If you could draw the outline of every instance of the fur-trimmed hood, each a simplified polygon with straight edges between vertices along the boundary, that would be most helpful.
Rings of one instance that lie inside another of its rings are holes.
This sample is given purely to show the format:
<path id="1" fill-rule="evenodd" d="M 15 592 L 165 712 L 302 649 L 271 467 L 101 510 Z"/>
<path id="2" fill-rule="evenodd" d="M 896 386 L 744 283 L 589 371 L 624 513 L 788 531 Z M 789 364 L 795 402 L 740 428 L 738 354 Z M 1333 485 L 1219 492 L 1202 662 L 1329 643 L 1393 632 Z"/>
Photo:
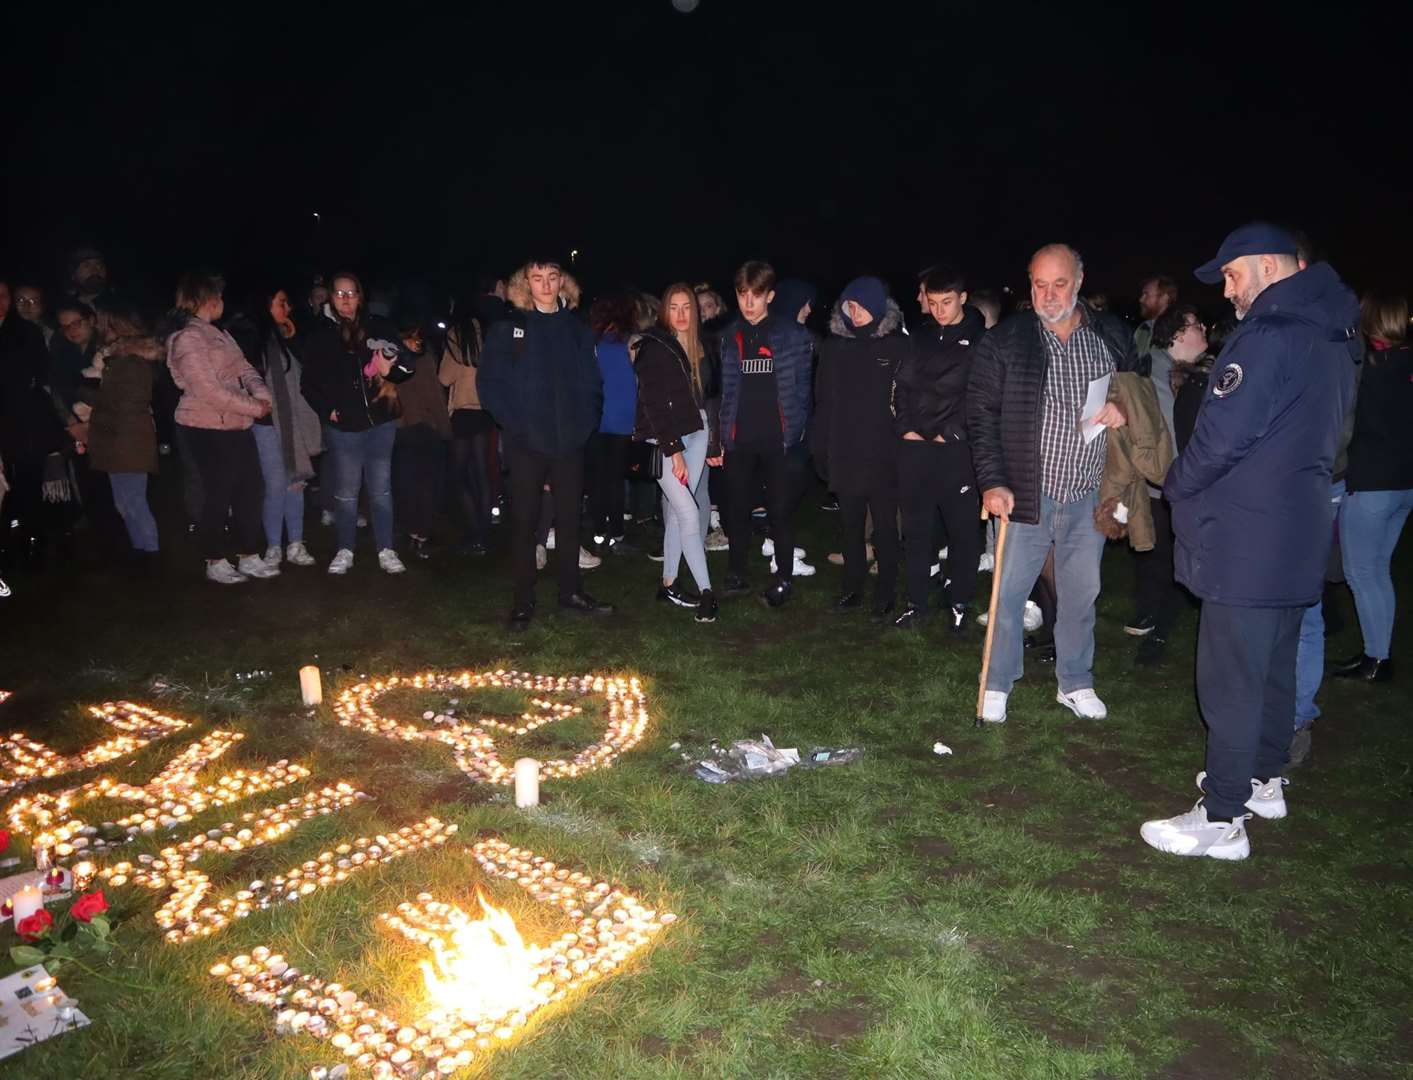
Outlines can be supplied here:
<path id="1" fill-rule="evenodd" d="M 898 332 L 903 324 L 903 315 L 897 303 L 890 297 L 887 301 L 886 311 L 882 318 L 874 321 L 865 327 L 866 333 L 860 334 L 845 318 L 842 311 L 842 300 L 836 301 L 832 309 L 829 322 L 829 331 L 832 335 L 847 338 L 868 337 L 872 338 L 883 337 Z"/>
<path id="2" fill-rule="evenodd" d="M 525 270 L 521 267 L 506 281 L 506 299 L 515 308 L 524 311 L 532 311 L 534 307 Z M 566 271 L 561 270 L 562 282 L 559 294 L 561 305 L 573 310 L 579 307 L 582 295 L 582 291 L 576 279 Z"/>

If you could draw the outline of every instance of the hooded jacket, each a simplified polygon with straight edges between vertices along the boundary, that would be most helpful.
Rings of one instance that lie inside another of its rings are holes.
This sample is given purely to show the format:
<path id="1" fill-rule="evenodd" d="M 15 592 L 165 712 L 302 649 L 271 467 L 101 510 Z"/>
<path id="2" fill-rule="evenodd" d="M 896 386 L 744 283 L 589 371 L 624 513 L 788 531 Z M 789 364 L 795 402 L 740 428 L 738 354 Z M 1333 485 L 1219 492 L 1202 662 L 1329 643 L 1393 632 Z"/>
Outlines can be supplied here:
<path id="1" fill-rule="evenodd" d="M 655 325 L 635 341 L 635 370 L 637 385 L 635 439 L 657 439 L 663 454 L 669 457 L 684 450 L 683 437 L 702 429 L 701 411 L 705 406 L 692 381 L 689 358 L 673 334 Z"/>
<path id="2" fill-rule="evenodd" d="M 914 349 L 900 363 L 894 390 L 895 432 L 899 437 L 913 431 L 928 441 L 940 435 L 948 442 L 967 440 L 966 399 L 972 357 L 985 332 L 985 318 L 976 308 L 965 306 L 960 323 L 943 327 L 928 315 L 911 337 Z"/>
<path id="3" fill-rule="evenodd" d="M 796 321 L 770 315 L 766 325 L 772 353 L 780 416 L 782 448 L 788 450 L 801 444 L 805 439 L 811 415 L 811 382 L 814 339 L 808 330 Z M 737 415 L 742 378 L 744 323 L 738 315 L 721 331 L 720 350 L 721 405 L 720 412 L 721 445 L 729 452 L 735 444 Z"/>
<path id="4" fill-rule="evenodd" d="M 156 473 L 158 469 L 157 439 L 151 405 L 156 371 L 165 354 L 160 344 L 151 337 L 124 338 L 100 351 L 104 357 L 101 381 L 89 425 L 88 451 L 92 468 L 109 473 Z"/>
<path id="5" fill-rule="evenodd" d="M 387 383 L 396 384 L 411 377 L 417 360 L 402 345 L 399 333 L 391 321 L 365 311 L 362 316 L 366 333 L 349 345 L 345 345 L 337 318 L 326 307 L 326 314 L 310 332 L 303 350 L 301 384 L 303 395 L 321 421 L 342 432 L 361 432 L 396 419 L 400 411 L 395 394 L 390 394 L 381 381 L 364 373 L 374 354 L 370 342 L 386 343 L 396 348 L 397 354 L 386 379 Z M 330 419 L 336 411 L 338 420 Z"/>
<path id="6" fill-rule="evenodd" d="M 813 450 L 817 468 L 835 494 L 849 496 L 874 494 L 895 495 L 898 446 L 891 403 L 897 369 L 913 349 L 910 339 L 900 333 L 903 313 L 891 298 L 882 317 L 858 329 L 844 317 L 841 301 L 834 304 L 829 323 L 830 334 L 821 345 L 817 387 Z"/>
<path id="7" fill-rule="evenodd" d="M 1218 357 L 1191 438 L 1168 473 L 1163 492 L 1173 507 L 1176 577 L 1200 598 L 1237 607 L 1301 607 L 1319 601 L 1332 530 L 1316 525 L 1327 521 L 1332 466 L 1344 416 L 1352 398 L 1358 347 L 1359 304 L 1327 263 L 1320 263 L 1268 287 L 1259 296 Z"/>

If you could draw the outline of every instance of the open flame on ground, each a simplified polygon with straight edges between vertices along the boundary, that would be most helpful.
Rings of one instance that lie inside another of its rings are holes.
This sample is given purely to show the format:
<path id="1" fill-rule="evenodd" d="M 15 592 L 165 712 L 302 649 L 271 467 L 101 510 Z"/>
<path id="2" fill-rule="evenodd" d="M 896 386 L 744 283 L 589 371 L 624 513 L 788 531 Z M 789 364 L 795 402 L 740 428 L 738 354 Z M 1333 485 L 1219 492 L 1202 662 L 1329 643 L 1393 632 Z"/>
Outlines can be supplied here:
<path id="1" fill-rule="evenodd" d="M 549 994 L 538 987 L 549 971 L 550 961 L 546 951 L 526 944 L 510 913 L 489 903 L 478 889 L 477 897 L 483 916 L 474 918 L 455 905 L 434 905 L 446 912 L 428 912 L 432 917 L 424 922 L 432 958 L 420 963 L 433 1012 L 455 1016 L 470 1023 L 510 1020 L 509 1027 L 520 1027 L 529 1013 L 549 1001 Z M 435 906 L 424 902 L 424 909 Z"/>

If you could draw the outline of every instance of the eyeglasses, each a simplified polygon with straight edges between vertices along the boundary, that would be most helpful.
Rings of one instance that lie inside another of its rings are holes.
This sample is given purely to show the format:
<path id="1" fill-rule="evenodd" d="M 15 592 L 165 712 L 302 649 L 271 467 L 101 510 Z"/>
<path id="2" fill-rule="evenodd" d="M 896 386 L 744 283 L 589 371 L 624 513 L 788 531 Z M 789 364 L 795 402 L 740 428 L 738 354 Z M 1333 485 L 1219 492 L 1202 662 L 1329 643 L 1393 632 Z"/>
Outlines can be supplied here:
<path id="1" fill-rule="evenodd" d="M 24 307 L 38 307 L 42 306 L 42 300 L 34 297 L 21 297 L 16 300 L 17 306 Z"/>
<path id="2" fill-rule="evenodd" d="M 358 298 L 360 294 L 357 290 L 339 289 L 334 291 L 334 296 L 339 299 L 354 299 Z"/>

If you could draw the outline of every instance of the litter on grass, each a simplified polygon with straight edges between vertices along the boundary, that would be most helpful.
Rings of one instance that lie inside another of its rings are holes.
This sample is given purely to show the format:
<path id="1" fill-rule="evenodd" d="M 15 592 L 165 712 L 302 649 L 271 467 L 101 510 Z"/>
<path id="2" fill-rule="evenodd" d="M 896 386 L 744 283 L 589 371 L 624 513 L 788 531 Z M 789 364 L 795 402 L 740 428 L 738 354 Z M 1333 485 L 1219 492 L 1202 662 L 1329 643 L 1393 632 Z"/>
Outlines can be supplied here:
<path id="1" fill-rule="evenodd" d="M 723 783 L 744 779 L 755 779 L 778 774 L 798 765 L 808 768 L 849 763 L 858 760 L 863 754 L 862 747 L 838 748 L 816 747 L 802 758 L 797 748 L 777 748 L 768 735 L 762 734 L 758 740 L 738 740 L 723 750 L 715 741 L 711 744 L 709 756 L 698 758 L 692 755 L 683 755 L 692 765 L 692 774 L 709 783 Z"/>

